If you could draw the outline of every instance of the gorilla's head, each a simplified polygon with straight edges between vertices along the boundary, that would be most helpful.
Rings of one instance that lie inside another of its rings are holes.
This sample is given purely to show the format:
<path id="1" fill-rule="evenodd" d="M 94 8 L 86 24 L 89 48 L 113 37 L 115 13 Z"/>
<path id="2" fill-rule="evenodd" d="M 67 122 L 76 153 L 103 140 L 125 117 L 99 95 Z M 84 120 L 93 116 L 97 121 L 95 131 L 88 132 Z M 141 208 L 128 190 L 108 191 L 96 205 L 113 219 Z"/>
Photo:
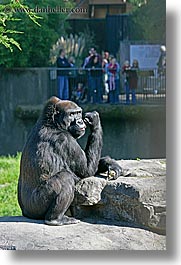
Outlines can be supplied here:
<path id="1" fill-rule="evenodd" d="M 60 100 L 60 99 L 56 97 L 52 97 L 47 103 L 44 109 L 43 114 L 43 115 L 48 122 L 48 125 L 52 127 L 52 126 L 58 128 L 66 130 L 76 139 L 77 139 L 84 135 L 86 126 L 82 118 L 82 109 L 75 103 L 71 101 L 65 100 Z"/>

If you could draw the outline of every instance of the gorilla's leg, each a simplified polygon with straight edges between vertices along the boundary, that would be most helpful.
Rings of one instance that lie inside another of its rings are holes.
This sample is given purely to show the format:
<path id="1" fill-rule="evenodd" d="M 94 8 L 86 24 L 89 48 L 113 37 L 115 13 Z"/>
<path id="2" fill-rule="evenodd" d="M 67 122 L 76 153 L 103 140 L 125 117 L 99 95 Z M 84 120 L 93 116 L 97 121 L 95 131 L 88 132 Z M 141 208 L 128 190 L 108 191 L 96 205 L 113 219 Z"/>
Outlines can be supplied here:
<path id="1" fill-rule="evenodd" d="M 72 174 L 64 170 L 57 175 L 50 179 L 49 184 L 51 189 L 55 192 L 48 210 L 46 213 L 45 218 L 45 223 L 49 225 L 60 225 L 71 224 L 75 224 L 79 222 L 77 219 L 63 215 L 65 214 L 73 200 L 74 196 L 74 192 L 75 184 L 74 178 Z"/>
<path id="2" fill-rule="evenodd" d="M 65 170 L 63 170 L 50 178 L 46 179 L 46 178 L 43 179 L 41 185 L 36 188 L 26 199 L 21 205 L 23 215 L 29 218 L 38 219 L 45 219 L 45 223 L 51 225 L 55 225 L 72 224 L 77 223 L 80 221 L 73 218 L 70 218 L 64 215 L 67 210 L 72 202 L 74 197 L 75 180 L 75 176 L 71 173 Z M 22 187 L 19 183 L 19 189 Z M 21 202 L 20 197 L 19 200 Z"/>

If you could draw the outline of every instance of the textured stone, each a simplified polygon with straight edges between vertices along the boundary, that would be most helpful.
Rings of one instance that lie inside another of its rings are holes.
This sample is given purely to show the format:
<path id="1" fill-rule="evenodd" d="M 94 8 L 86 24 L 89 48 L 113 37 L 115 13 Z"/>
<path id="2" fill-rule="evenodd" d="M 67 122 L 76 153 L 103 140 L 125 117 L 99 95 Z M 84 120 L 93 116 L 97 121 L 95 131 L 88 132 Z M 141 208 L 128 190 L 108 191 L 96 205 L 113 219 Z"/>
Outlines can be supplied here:
<path id="1" fill-rule="evenodd" d="M 0 217 L 0 249 L 35 250 L 166 250 L 166 213 L 166 160 L 122 160 L 118 161 L 124 170 L 124 176 L 120 177 L 116 180 L 110 181 L 104 176 L 86 178 L 77 183 L 73 205 L 75 216 L 83 220 L 78 224 L 55 227 L 45 225 L 43 221 L 31 220 L 24 217 Z"/>
<path id="2" fill-rule="evenodd" d="M 43 221 L 31 220 L 24 217 L 17 217 L 0 217 L 0 249 L 12 250 L 16 249 L 17 250 L 166 250 L 166 237 L 163 235 L 159 235 L 150 231 L 139 228 L 133 224 L 121 222 L 105 222 L 105 220 L 101 220 L 97 221 L 90 219 L 85 220 L 77 224 L 56 227 L 54 226 L 48 226 L 43 223 Z"/>
<path id="3" fill-rule="evenodd" d="M 102 218 L 113 220 L 121 221 L 121 220 L 134 222 L 160 233 L 166 233 L 166 161 L 162 159 L 163 160 L 122 160 L 118 162 L 124 170 L 125 177 L 119 177 L 117 180 L 111 181 L 101 177 L 91 177 L 82 180 L 77 184 L 73 206 L 75 216 L 79 218 L 89 217 Z"/>

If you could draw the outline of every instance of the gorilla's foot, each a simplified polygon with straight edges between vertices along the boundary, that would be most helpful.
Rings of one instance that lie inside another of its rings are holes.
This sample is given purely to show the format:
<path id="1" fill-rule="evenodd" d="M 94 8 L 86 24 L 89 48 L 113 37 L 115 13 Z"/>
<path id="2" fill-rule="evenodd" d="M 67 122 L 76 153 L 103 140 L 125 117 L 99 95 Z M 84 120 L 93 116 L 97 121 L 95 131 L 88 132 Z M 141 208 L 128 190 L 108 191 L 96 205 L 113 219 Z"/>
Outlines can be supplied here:
<path id="1" fill-rule="evenodd" d="M 81 221 L 72 217 L 63 216 L 61 219 L 49 220 L 45 220 L 45 224 L 55 226 L 59 226 L 72 224 L 76 224 L 80 222 Z"/>

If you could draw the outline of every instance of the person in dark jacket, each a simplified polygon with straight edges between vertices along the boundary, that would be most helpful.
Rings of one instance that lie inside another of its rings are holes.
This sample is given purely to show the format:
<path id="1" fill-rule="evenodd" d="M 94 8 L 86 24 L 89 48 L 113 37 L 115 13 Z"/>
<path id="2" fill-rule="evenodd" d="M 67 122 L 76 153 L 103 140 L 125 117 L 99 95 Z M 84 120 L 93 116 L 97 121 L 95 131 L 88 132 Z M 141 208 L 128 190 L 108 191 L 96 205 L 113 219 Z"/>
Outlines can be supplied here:
<path id="1" fill-rule="evenodd" d="M 99 57 L 99 55 L 93 55 L 90 59 L 85 68 L 89 69 L 90 73 L 90 98 L 92 99 L 92 103 L 102 103 L 102 73 L 103 75 L 102 68 L 102 63 Z"/>
<path id="2" fill-rule="evenodd" d="M 57 73 L 58 79 L 58 90 L 59 98 L 63 100 L 65 100 L 69 99 L 69 90 L 68 75 L 68 71 L 66 71 L 66 68 L 70 68 L 71 66 L 66 57 L 65 58 L 65 53 L 64 49 L 60 49 L 59 53 L 59 57 L 57 59 L 57 66 L 58 68 L 62 68 L 62 70 L 58 69 Z"/>
<path id="3" fill-rule="evenodd" d="M 137 60 L 133 60 L 133 65 L 132 63 L 131 70 L 129 76 L 129 86 L 130 92 L 132 96 L 132 104 L 136 104 L 136 91 L 138 83 L 138 75 L 137 73 L 139 69 L 139 64 Z"/>
<path id="4" fill-rule="evenodd" d="M 129 96 L 130 98 L 129 94 L 130 96 L 129 80 L 130 73 L 131 69 L 130 62 L 127 60 L 126 60 L 123 65 L 122 68 L 122 73 L 124 80 L 124 88 L 126 95 L 126 104 L 130 104 L 130 101 Z"/>

